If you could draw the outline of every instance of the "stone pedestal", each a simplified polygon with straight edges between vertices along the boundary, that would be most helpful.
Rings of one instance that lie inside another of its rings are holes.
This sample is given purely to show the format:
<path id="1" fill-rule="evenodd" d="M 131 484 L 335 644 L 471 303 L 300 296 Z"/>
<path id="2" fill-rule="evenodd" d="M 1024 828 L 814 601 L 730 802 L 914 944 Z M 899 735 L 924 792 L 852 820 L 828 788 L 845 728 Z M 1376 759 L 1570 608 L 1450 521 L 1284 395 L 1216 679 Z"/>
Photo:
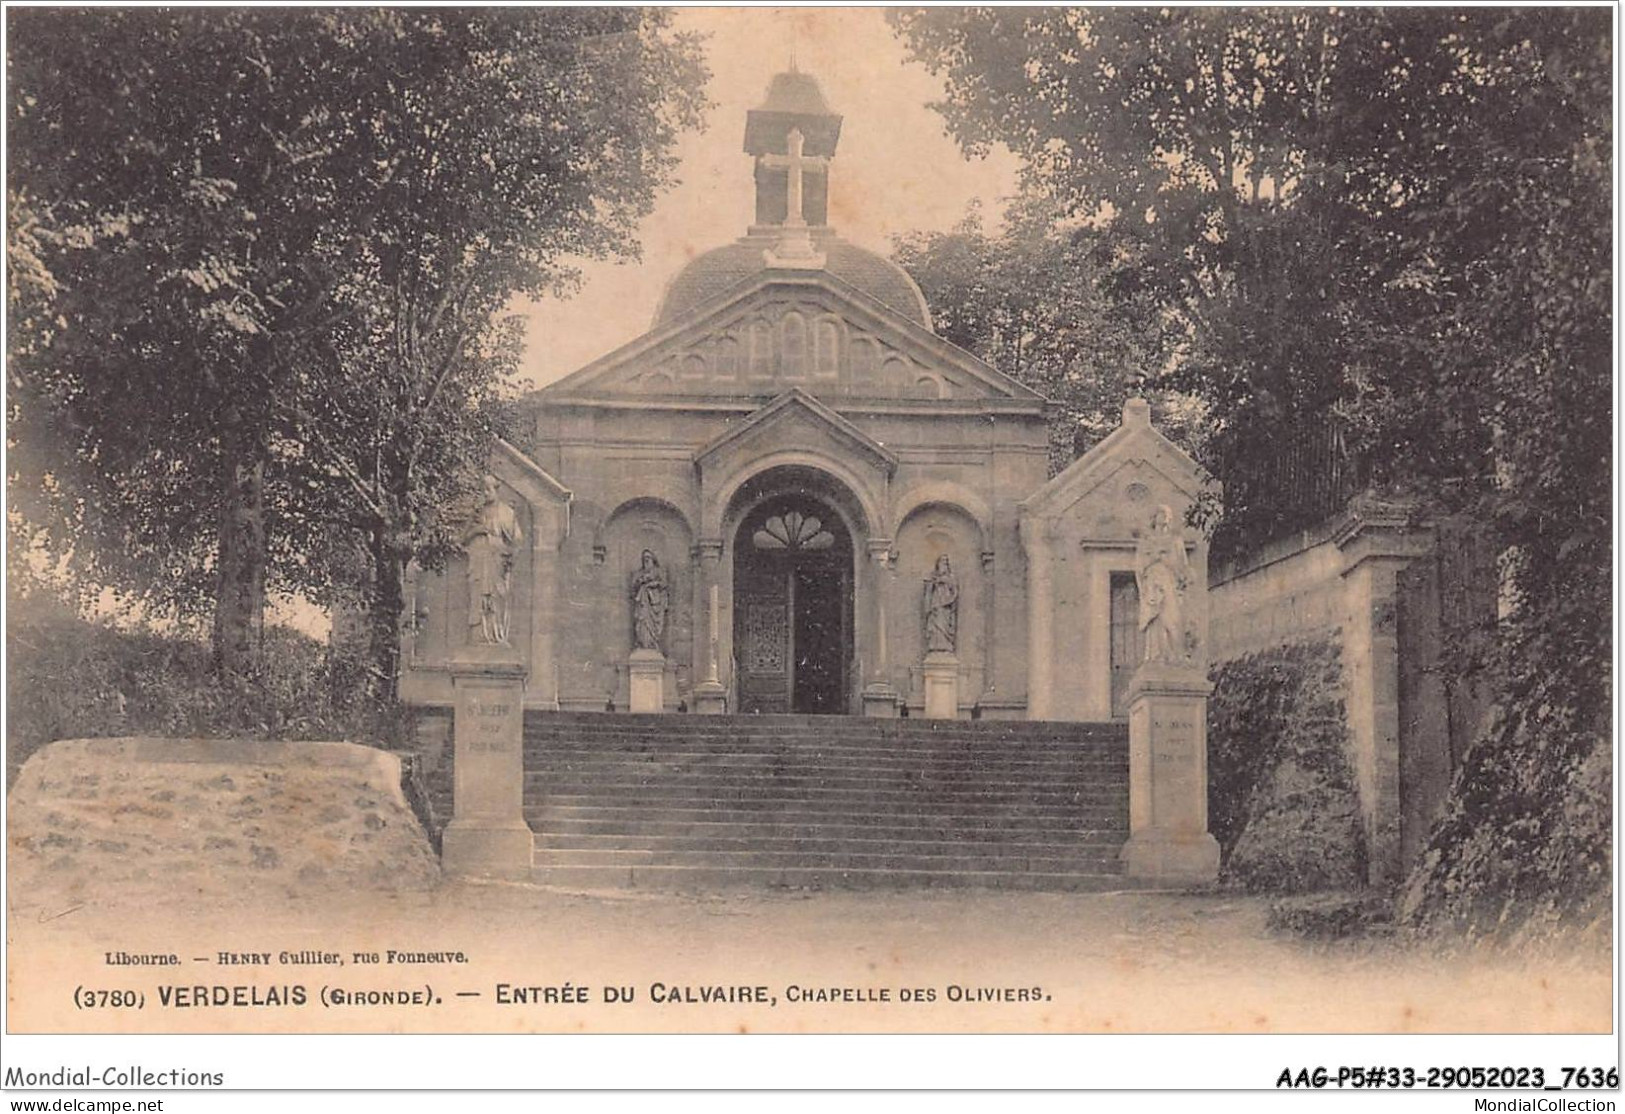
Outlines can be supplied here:
<path id="1" fill-rule="evenodd" d="M 724 714 L 727 710 L 726 688 L 718 682 L 709 681 L 696 686 L 693 691 L 694 711 L 698 714 L 713 715 Z"/>
<path id="2" fill-rule="evenodd" d="M 1175 884 L 1205 884 L 1217 880 L 1220 855 L 1218 844 L 1208 830 L 1207 795 L 1206 703 L 1213 687 L 1197 668 L 1146 662 L 1135 673 L 1128 691 L 1130 742 L 1130 837 L 1121 854 L 1127 875 Z"/>
<path id="3" fill-rule="evenodd" d="M 926 654 L 923 666 L 924 707 L 923 714 L 926 719 L 949 719 L 958 718 L 960 662 L 953 653 L 938 651 Z"/>
<path id="4" fill-rule="evenodd" d="M 633 651 L 629 659 L 630 688 L 629 711 L 635 713 L 659 713 L 664 711 L 664 682 L 666 659 L 660 651 L 651 649 L 639 649 Z"/>
<path id="5" fill-rule="evenodd" d="M 863 714 L 867 717 L 882 718 L 894 718 L 898 716 L 899 697 L 897 691 L 891 685 L 881 682 L 875 682 L 865 687 L 862 693 Z"/>
<path id="6" fill-rule="evenodd" d="M 469 646 L 450 662 L 454 697 L 454 817 L 443 832 L 442 865 L 451 875 L 516 879 L 529 878 L 535 839 L 523 816 L 523 769 L 522 734 L 524 666 L 514 648 L 503 646 Z"/>

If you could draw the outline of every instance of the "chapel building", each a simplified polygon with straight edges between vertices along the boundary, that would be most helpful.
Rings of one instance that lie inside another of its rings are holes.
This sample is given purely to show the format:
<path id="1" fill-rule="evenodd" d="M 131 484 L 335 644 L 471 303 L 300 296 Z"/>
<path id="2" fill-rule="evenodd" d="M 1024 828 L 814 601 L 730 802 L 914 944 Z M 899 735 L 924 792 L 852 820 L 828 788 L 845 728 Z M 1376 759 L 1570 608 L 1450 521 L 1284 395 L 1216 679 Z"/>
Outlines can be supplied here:
<path id="1" fill-rule="evenodd" d="M 535 426 L 530 445 L 502 445 L 491 469 L 518 522 L 508 636 L 524 660 L 527 711 L 719 713 L 1102 721 L 1126 718 L 1129 680 L 1142 656 L 1134 572 L 1137 539 L 1160 506 L 1181 515 L 1207 482 L 1191 460 L 1151 427 L 1144 403 L 1129 402 L 1121 429 L 1058 476 L 1049 477 L 1047 400 L 937 335 L 922 291 L 896 263 L 843 239 L 829 223 L 829 189 L 843 124 L 809 74 L 776 75 L 762 105 L 747 114 L 743 147 L 755 179 L 755 210 L 740 238 L 696 257 L 670 280 L 649 331 L 525 400 Z M 467 567 L 454 562 L 444 573 L 415 576 L 402 694 L 420 705 L 451 705 L 450 655 L 467 639 L 471 609 Z M 1206 626 L 1202 591 L 1191 592 L 1190 651 L 1196 661 Z M 1195 576 L 1205 579 L 1205 546 L 1189 542 Z"/>

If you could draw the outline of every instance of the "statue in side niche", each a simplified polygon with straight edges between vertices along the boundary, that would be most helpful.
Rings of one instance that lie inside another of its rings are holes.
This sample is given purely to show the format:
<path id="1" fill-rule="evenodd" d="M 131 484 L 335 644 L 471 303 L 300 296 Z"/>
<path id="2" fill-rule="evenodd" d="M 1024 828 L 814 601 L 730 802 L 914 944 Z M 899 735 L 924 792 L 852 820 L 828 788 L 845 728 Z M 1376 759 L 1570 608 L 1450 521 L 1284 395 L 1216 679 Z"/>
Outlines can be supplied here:
<path id="1" fill-rule="evenodd" d="M 640 566 L 633 575 L 631 590 L 633 614 L 634 649 L 660 651 L 670 603 L 670 589 L 668 577 L 652 550 L 646 549 L 642 552 Z"/>
<path id="2" fill-rule="evenodd" d="M 924 646 L 927 653 L 939 652 L 952 653 L 956 650 L 959 589 L 948 554 L 940 555 L 932 573 L 924 582 L 923 606 L 924 616 Z"/>
<path id="3" fill-rule="evenodd" d="M 1136 552 L 1136 579 L 1139 596 L 1139 618 L 1144 662 L 1183 663 L 1189 660 L 1186 598 L 1190 586 L 1191 572 L 1182 531 L 1169 506 L 1159 506 L 1154 510 L 1148 530 L 1140 537 Z"/>
<path id="4" fill-rule="evenodd" d="M 468 562 L 470 642 L 506 646 L 509 642 L 510 600 L 515 548 L 523 536 L 515 511 L 499 497 L 499 482 L 489 473 L 483 480 L 485 499 L 464 539 Z"/>

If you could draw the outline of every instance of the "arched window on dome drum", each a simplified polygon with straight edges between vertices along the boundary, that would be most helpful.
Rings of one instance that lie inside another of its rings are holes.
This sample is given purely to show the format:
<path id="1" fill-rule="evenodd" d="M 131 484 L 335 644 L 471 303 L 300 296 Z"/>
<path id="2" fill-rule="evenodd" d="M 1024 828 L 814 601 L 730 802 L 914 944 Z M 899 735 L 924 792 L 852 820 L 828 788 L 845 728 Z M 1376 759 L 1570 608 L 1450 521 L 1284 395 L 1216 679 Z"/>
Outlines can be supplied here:
<path id="1" fill-rule="evenodd" d="M 791 379 L 798 379 L 806 377 L 807 353 L 807 325 L 801 314 L 792 311 L 785 314 L 780 324 L 783 377 Z"/>
<path id="2" fill-rule="evenodd" d="M 911 397 L 935 399 L 942 397 L 941 383 L 934 377 L 927 375 L 917 377 L 910 392 Z"/>
<path id="3" fill-rule="evenodd" d="M 740 373 L 740 344 L 733 336 L 724 336 L 717 341 L 715 349 L 715 366 L 717 377 L 730 381 L 737 379 Z"/>
<path id="4" fill-rule="evenodd" d="M 893 356 L 886 359 L 881 370 L 879 387 L 882 393 L 893 395 L 906 394 L 912 382 L 908 361 L 901 356 Z"/>
<path id="5" fill-rule="evenodd" d="M 833 318 L 823 318 L 816 323 L 814 330 L 814 374 L 821 377 L 832 378 L 838 374 L 840 359 L 840 331 L 838 321 Z"/>
<path id="6" fill-rule="evenodd" d="M 854 388 L 870 388 L 874 387 L 879 360 L 879 348 L 877 342 L 871 338 L 863 337 L 852 340 L 850 347 L 851 377 Z"/>
<path id="7" fill-rule="evenodd" d="M 749 368 L 751 377 L 757 379 L 771 378 L 773 374 L 772 345 L 772 328 L 766 321 L 756 321 L 749 328 Z"/>

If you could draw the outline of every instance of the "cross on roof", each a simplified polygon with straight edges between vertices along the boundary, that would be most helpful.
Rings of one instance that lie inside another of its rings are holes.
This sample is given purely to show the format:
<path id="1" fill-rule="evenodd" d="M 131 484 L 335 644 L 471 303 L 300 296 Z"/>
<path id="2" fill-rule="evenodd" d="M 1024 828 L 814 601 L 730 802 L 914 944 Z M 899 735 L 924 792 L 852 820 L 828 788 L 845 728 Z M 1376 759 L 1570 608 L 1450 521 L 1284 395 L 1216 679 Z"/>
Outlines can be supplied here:
<path id="1" fill-rule="evenodd" d="M 761 156 L 763 164 L 774 169 L 784 168 L 788 170 L 788 184 L 786 226 L 804 227 L 806 223 L 803 206 L 803 173 L 805 167 L 827 167 L 829 159 L 819 156 L 808 156 L 803 153 L 804 137 L 799 128 L 791 128 L 787 136 L 787 156 L 768 154 Z"/>

